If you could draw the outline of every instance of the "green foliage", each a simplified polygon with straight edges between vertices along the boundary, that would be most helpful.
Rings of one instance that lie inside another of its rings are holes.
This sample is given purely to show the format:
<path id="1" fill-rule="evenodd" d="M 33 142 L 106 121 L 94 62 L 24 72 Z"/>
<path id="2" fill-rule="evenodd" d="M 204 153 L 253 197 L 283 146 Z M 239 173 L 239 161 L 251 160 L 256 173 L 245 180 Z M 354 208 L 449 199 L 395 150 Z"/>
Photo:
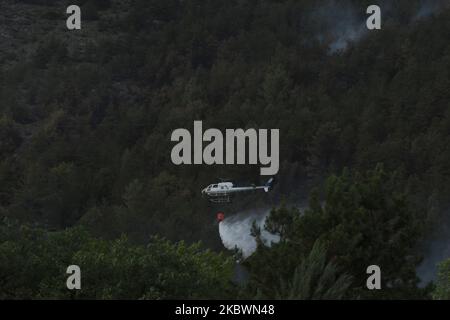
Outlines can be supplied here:
<path id="1" fill-rule="evenodd" d="M 322 2 L 310 0 L 255 1 L 137 0 L 126 1 L 82 0 L 76 2 L 83 7 L 83 32 L 61 32 L 64 25 L 41 17 L 55 17 L 56 11 L 64 16 L 61 1 L 51 0 L 8 1 L 5 6 L 18 6 L 29 25 L 15 19 L 1 27 L 5 37 L 0 50 L 0 214 L 54 230 L 81 225 L 98 237 L 114 239 L 125 233 L 133 243 L 145 244 L 151 236 L 160 235 L 172 241 L 203 242 L 209 249 L 221 246 L 214 219 L 215 210 L 199 196 L 198 190 L 220 176 L 255 182 L 261 178 L 254 166 L 174 166 L 170 160 L 170 132 L 177 128 L 191 128 L 194 120 L 202 119 L 205 127 L 226 128 L 279 128 L 281 165 L 274 197 L 267 200 L 251 196 L 238 203 L 236 207 L 272 205 L 282 195 L 297 204 L 311 185 L 320 185 L 328 177 L 349 166 L 353 172 L 373 171 L 366 176 L 348 173 L 328 178 L 324 194 L 313 193 L 309 208 L 303 212 L 284 206 L 272 212 L 267 228 L 281 236 L 282 242 L 271 249 L 262 247 L 249 261 L 253 282 L 249 296 L 253 296 L 258 286 L 267 287 L 266 295 L 273 296 L 281 279 L 291 284 L 318 239 L 327 246 L 327 266 L 332 259 L 338 268 L 345 268 L 354 280 L 346 295 L 354 298 L 367 297 L 363 289 L 366 265 L 376 263 L 382 265 L 385 297 L 417 297 L 415 267 L 418 257 L 414 249 L 424 228 L 437 224 L 450 196 L 450 80 L 450 13 L 447 9 L 432 19 L 415 20 L 421 1 L 399 0 L 392 4 L 382 31 L 369 33 L 345 52 L 329 54 L 328 40 L 318 41 L 327 30 L 316 14 Z M 14 262 L 15 243 L 8 243 L 8 257 Z M 365 9 L 370 2 L 351 0 L 351 4 Z M 388 175 L 380 169 L 372 171 L 376 163 L 383 163 Z M 22 293 L 16 296 L 32 295 L 22 281 Z"/>
<path id="2" fill-rule="evenodd" d="M 0 116 L 0 158 L 4 160 L 7 156 L 12 154 L 20 145 L 23 140 L 19 131 L 14 121 L 4 116 Z"/>
<path id="3" fill-rule="evenodd" d="M 53 60 L 55 63 L 59 64 L 63 63 L 68 53 L 66 44 L 60 39 L 54 37 L 50 37 L 44 40 L 38 47 L 34 56 L 34 62 L 37 67 L 43 68 L 47 67 L 49 63 Z"/>
<path id="4" fill-rule="evenodd" d="M 10 44 L 14 59 L 1 54 L 0 85 L 0 113 L 15 122 L 7 127 L 7 140 L 2 140 L 0 153 L 6 144 L 8 154 L 2 158 L 0 177 L 14 187 L 0 195 L 6 215 L 59 228 L 73 225 L 82 220 L 90 229 L 109 237 L 131 232 L 130 239 L 143 241 L 149 234 L 160 234 L 172 240 L 204 241 L 214 248 L 219 245 L 211 210 L 198 195 L 198 189 L 211 183 L 211 177 L 238 177 L 244 181 L 258 182 L 256 167 L 175 167 L 170 160 L 170 132 L 176 128 L 190 128 L 194 120 L 203 119 L 205 127 L 230 128 L 244 127 L 281 128 L 281 166 L 278 190 L 289 199 L 295 198 L 310 180 L 316 184 L 346 166 L 363 172 L 381 161 L 390 170 L 398 171 L 399 183 L 403 184 L 415 205 L 424 210 L 440 211 L 450 193 L 450 154 L 448 98 L 449 36 L 448 11 L 430 21 L 391 28 L 369 35 L 340 55 L 329 55 L 326 44 L 317 41 L 317 21 L 308 17 L 318 8 L 315 1 L 169 1 L 132 1 L 132 6 L 121 5 L 119 1 L 85 0 L 78 3 L 83 6 L 92 6 L 100 22 L 85 21 L 83 32 L 62 33 L 57 29 L 35 27 L 31 35 L 23 34 Z M 57 10 L 56 1 L 29 1 L 39 5 L 37 13 L 25 7 L 29 15 Z M 393 6 L 391 15 L 411 16 L 410 2 L 404 1 Z M 131 211 L 124 203 L 136 178 L 143 187 L 134 191 Z M 70 163 L 71 169 L 56 183 L 54 167 Z M 109 213 L 114 221 L 125 215 L 129 221 L 122 226 L 107 222 Z M 21 148 L 17 148 L 17 135 L 25 139 Z M 429 216 L 423 223 L 428 225 L 438 218 Z M 16 48 L 30 48 L 29 55 L 24 53 Z M 70 202 L 65 209 L 58 201 Z"/>
<path id="5" fill-rule="evenodd" d="M 221 255 L 202 249 L 199 244 L 189 245 L 182 242 L 174 244 L 156 237 L 145 246 L 134 245 L 125 237 L 109 241 L 94 238 L 81 227 L 58 232 L 49 232 L 16 225 L 4 220 L 0 226 L 0 298 L 5 299 L 179 299 L 228 298 L 233 289 L 230 281 L 232 270 L 232 261 Z M 79 265 L 82 273 L 82 289 L 74 292 L 66 289 L 67 267 L 72 264 Z"/>
<path id="6" fill-rule="evenodd" d="M 375 170 L 371 170 L 367 174 L 351 173 L 345 169 L 341 176 L 332 176 L 327 180 L 323 204 L 319 203 L 316 194 L 312 195 L 309 208 L 301 213 L 296 208 L 288 209 L 284 206 L 273 211 L 267 221 L 266 229 L 277 232 L 281 235 L 281 241 L 270 248 L 260 246 L 255 256 L 250 258 L 248 262 L 253 278 L 254 283 L 250 286 L 266 292 L 276 292 L 274 285 L 277 275 L 287 282 L 291 281 L 290 286 L 284 288 L 283 292 L 295 292 L 301 297 L 327 296 L 321 290 L 316 294 L 310 282 L 320 276 L 329 281 L 330 273 L 335 274 L 335 266 L 342 269 L 354 279 L 345 297 L 356 298 L 382 298 L 421 297 L 423 293 L 417 288 L 418 280 L 415 273 L 415 269 L 420 260 L 415 247 L 422 233 L 421 222 L 423 217 L 413 209 L 397 184 L 396 174 L 387 174 L 380 165 Z M 383 291 L 372 292 L 366 289 L 366 268 L 373 264 L 379 265 L 383 271 L 382 282 Z M 327 245 L 327 263 L 333 263 L 325 267 L 325 258 L 316 241 Z M 298 292 L 296 282 L 303 283 L 305 292 Z M 344 292 L 336 293 L 333 289 L 334 294 L 341 298 Z M 293 273 L 296 280 L 290 280 Z"/>
<path id="7" fill-rule="evenodd" d="M 332 262 L 327 262 L 326 249 L 324 245 L 317 241 L 309 254 L 294 271 L 293 277 L 287 282 L 281 279 L 280 287 L 275 294 L 275 299 L 304 300 L 310 299 L 317 300 L 334 300 L 344 298 L 347 291 L 351 285 L 351 277 L 345 274 L 339 274 L 336 265 Z"/>
<path id="8" fill-rule="evenodd" d="M 433 293 L 433 298 L 437 300 L 450 300 L 450 259 L 444 261 L 439 264 L 439 268 L 438 275 L 436 283 L 436 287 Z"/>

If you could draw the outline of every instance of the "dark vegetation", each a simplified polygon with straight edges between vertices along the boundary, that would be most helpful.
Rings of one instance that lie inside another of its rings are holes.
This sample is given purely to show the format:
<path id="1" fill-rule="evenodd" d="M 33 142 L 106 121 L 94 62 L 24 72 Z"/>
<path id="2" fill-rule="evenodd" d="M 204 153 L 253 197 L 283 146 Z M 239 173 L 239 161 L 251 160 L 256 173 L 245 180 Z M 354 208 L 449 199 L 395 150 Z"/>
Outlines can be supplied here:
<path id="1" fill-rule="evenodd" d="M 31 0 L 5 2 L 1 25 L 0 66 L 0 215 L 3 219 L 0 236 L 0 298 L 212 298 L 227 297 L 300 298 L 431 298 L 431 288 L 419 289 L 415 268 L 420 261 L 420 243 L 439 225 L 443 225 L 450 192 L 450 12 L 446 10 L 422 20 L 415 20 L 420 1 L 394 1 L 382 31 L 371 32 L 342 52 L 331 55 L 327 47 L 334 39 L 319 41 L 321 22 L 310 15 L 321 5 L 318 1 L 129 0 L 125 1 L 88 0 L 79 2 L 86 17 L 81 31 L 68 32 L 65 28 L 65 1 Z M 175 166 L 170 162 L 170 132 L 177 128 L 191 128 L 194 120 L 203 120 L 205 127 L 228 128 L 280 128 L 280 164 L 276 197 L 298 200 L 302 186 L 319 186 L 311 195 L 309 208 L 300 216 L 298 210 L 284 205 L 273 211 L 267 228 L 281 235 L 281 242 L 269 249 L 262 246 L 245 263 L 250 273 L 250 282 L 243 288 L 229 284 L 230 261 L 222 255 L 201 250 L 220 248 L 213 212 L 198 191 L 215 177 L 234 177 L 257 183 L 260 167 L 246 166 L 225 167 Z M 89 267 L 86 289 L 74 296 L 64 289 L 65 266 L 78 263 Z M 383 290 L 373 293 L 365 290 L 366 266 L 377 263 L 383 268 Z M 442 264 L 440 280 L 434 298 L 447 297 L 448 265 Z M 363 17 L 369 1 L 350 1 Z M 183 240 L 187 243 L 202 242 L 198 247 L 173 243 Z M 171 242 L 154 239 L 157 235 Z"/>

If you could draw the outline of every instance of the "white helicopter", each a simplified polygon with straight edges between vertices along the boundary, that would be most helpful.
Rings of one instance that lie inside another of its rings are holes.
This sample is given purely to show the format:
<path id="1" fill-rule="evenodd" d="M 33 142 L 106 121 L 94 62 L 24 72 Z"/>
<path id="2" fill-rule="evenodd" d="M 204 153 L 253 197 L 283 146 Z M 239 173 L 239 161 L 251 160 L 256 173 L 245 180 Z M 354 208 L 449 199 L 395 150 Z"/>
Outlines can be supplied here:
<path id="1" fill-rule="evenodd" d="M 239 187 L 234 185 L 232 182 L 221 182 L 216 184 L 212 184 L 208 186 L 201 191 L 202 195 L 207 196 L 209 201 L 215 203 L 230 203 L 233 195 L 240 192 L 259 190 L 263 190 L 266 192 L 268 192 L 273 188 L 274 178 L 270 178 L 264 186 L 257 186 L 255 185 Z"/>

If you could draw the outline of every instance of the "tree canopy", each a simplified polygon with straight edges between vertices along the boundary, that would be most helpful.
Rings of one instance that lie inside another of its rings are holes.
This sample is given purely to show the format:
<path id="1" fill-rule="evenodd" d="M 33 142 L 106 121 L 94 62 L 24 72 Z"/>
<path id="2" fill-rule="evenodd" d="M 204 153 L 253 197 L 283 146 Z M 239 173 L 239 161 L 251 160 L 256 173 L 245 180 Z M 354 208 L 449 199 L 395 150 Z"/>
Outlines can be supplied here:
<path id="1" fill-rule="evenodd" d="M 74 228 L 63 231 L 49 232 L 25 226 L 19 226 L 5 220 L 0 224 L 0 299 L 205 299 L 230 298 L 233 289 L 231 281 L 233 264 L 230 259 L 202 248 L 199 244 L 189 245 L 183 242 L 172 244 L 165 240 L 155 238 L 146 245 L 133 245 L 125 236 L 115 240 L 96 239 L 81 227 Z M 78 265 L 81 270 L 81 290 L 67 290 L 66 280 L 69 276 L 66 271 L 69 265 Z"/>
<path id="2" fill-rule="evenodd" d="M 420 242 L 446 222 L 450 195 L 450 11 L 444 7 L 425 13 L 423 0 L 399 0 L 383 8 L 383 29 L 372 32 L 361 31 L 369 1 L 260 0 L 78 0 L 2 0 L 0 37 L 0 217 L 32 228 L 2 224 L 0 289 L 4 297 L 70 297 L 59 287 L 67 263 L 77 262 L 95 266 L 87 275 L 99 289 L 86 287 L 83 297 L 169 298 L 174 297 L 221 297 L 227 282 L 215 272 L 230 274 L 227 258 L 191 245 L 200 241 L 203 247 L 218 252 L 222 249 L 215 221 L 216 208 L 202 199 L 199 190 L 223 176 L 251 183 L 263 183 L 258 166 L 174 166 L 170 159 L 172 130 L 191 127 L 194 120 L 202 120 L 205 128 L 276 128 L 280 130 L 280 169 L 276 190 L 265 198 L 250 194 L 226 209 L 230 212 L 253 207 L 275 207 L 266 228 L 281 235 L 281 242 L 268 249 L 262 246 L 246 263 L 252 281 L 241 293 L 246 297 L 305 297 L 387 298 L 430 297 L 427 290 L 418 289 L 415 269 L 420 259 Z M 382 265 L 384 290 L 377 293 L 363 290 L 368 264 Z M 83 28 L 72 32 L 65 29 L 65 10 L 70 3 L 82 6 Z M 308 209 L 290 208 L 303 201 L 314 187 Z M 437 287 L 437 297 L 447 285 L 444 275 Z M 106 276 L 118 280 L 112 284 L 99 274 L 104 267 Z M 348 45 L 337 50 L 330 50 L 337 41 Z M 182 276 L 199 285 L 189 289 Z M 119 268 L 105 266 L 112 260 Z M 279 205 L 284 196 L 286 205 Z"/>

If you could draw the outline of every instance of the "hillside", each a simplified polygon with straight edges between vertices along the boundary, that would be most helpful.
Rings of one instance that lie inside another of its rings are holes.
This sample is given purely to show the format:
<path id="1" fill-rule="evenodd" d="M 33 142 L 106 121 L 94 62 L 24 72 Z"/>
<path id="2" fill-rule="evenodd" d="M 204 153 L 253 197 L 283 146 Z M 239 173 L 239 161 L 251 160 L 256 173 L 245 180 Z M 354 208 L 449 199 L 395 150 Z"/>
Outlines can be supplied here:
<path id="1" fill-rule="evenodd" d="M 195 120 L 202 120 L 205 128 L 278 128 L 280 132 L 280 170 L 275 191 L 266 197 L 256 194 L 245 196 L 225 209 L 229 214 L 249 208 L 278 207 L 273 216 L 273 231 L 282 235 L 280 244 L 269 249 L 263 247 L 246 263 L 252 278 L 242 295 L 246 297 L 259 293 L 269 298 L 277 297 L 274 275 L 288 280 L 302 261 L 323 255 L 334 262 L 354 279 L 345 297 L 367 297 L 360 292 L 364 279 L 360 269 L 375 260 L 390 262 L 388 284 L 394 288 L 382 298 L 431 297 L 429 291 L 418 289 L 416 270 L 428 239 L 449 231 L 450 167 L 450 13 L 445 1 L 408 1 L 382 2 L 385 9 L 382 31 L 362 31 L 368 1 L 282 1 L 110 0 L 70 1 L 81 5 L 83 13 L 82 30 L 68 31 L 65 27 L 67 1 L 37 0 L 4 0 L 0 7 L 0 217 L 49 231 L 61 231 L 75 227 L 85 228 L 92 236 L 111 241 L 125 234 L 138 247 L 158 235 L 171 241 L 202 242 L 203 248 L 223 251 L 214 217 L 218 209 L 202 198 L 199 190 L 223 177 L 250 183 L 264 183 L 256 165 L 222 166 L 175 166 L 171 161 L 171 132 L 178 128 L 192 129 Z M 286 208 L 312 198 L 310 208 L 302 214 Z M 345 250 L 354 245 L 362 256 L 348 257 Z M 282 266 L 269 261 L 285 261 Z M 398 243 L 388 248 L 383 244 Z"/>

